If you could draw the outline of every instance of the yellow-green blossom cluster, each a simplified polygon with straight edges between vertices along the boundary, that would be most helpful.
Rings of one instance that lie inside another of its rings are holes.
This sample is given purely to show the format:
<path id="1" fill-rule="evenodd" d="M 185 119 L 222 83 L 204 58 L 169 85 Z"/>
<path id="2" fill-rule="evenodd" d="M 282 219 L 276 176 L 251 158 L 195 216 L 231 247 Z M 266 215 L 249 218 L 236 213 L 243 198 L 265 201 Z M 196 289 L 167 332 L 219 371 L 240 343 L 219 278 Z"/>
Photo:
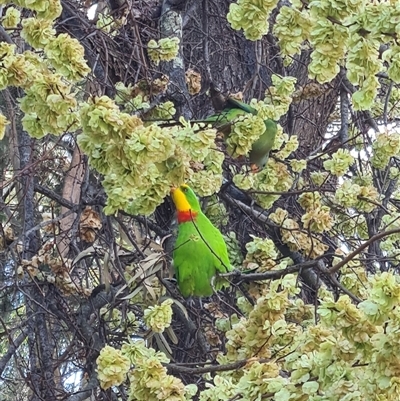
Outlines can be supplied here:
<path id="1" fill-rule="evenodd" d="M 342 185 L 336 190 L 335 197 L 336 202 L 341 206 L 350 208 L 351 207 L 355 208 L 360 211 L 369 213 L 377 207 L 379 202 L 380 198 L 379 194 L 374 186 L 370 185 L 361 186 L 356 184 L 352 181 L 344 181 Z"/>
<path id="2" fill-rule="evenodd" d="M 228 253 L 230 262 L 232 266 L 241 266 L 243 261 L 243 256 L 241 251 L 240 244 L 236 236 L 236 232 L 231 231 L 226 234 L 223 234 L 224 240 L 227 246 Z"/>
<path id="3" fill-rule="evenodd" d="M 323 205 L 318 207 L 309 209 L 302 217 L 301 220 L 305 228 L 313 232 L 320 233 L 330 230 L 333 225 L 334 221 L 331 215 L 330 210 L 328 206 Z"/>
<path id="4" fill-rule="evenodd" d="M 389 65 L 389 67 L 387 71 L 389 78 L 396 83 L 400 83 L 400 46 L 396 45 L 397 46 L 394 45 L 387 50 L 383 52 L 382 56 L 382 60 L 387 62 Z"/>
<path id="5" fill-rule="evenodd" d="M 22 26 L 21 37 L 31 46 L 35 49 L 42 49 L 49 44 L 51 40 L 54 40 L 56 32 L 53 26 L 53 21 L 47 19 L 31 18 L 27 18 L 22 20 Z"/>
<path id="6" fill-rule="evenodd" d="M 275 146 L 279 146 L 279 142 L 283 140 L 283 147 L 274 155 L 279 159 L 284 160 L 288 158 L 291 154 L 297 150 L 299 145 L 298 138 L 295 134 L 289 137 L 287 134 L 283 134 L 279 136 L 278 137 L 278 142 L 275 144 L 274 148 L 276 147 Z M 305 162 L 304 160 L 302 161 L 297 161 L 292 165 L 303 165 L 305 168 Z"/>
<path id="7" fill-rule="evenodd" d="M 125 19 L 124 18 L 120 19 L 116 19 L 112 14 L 101 12 L 103 13 L 98 14 L 98 18 L 96 23 L 96 27 L 104 32 L 109 34 L 114 37 L 115 36 L 116 36 L 118 32 L 118 28 L 119 28 L 124 25 L 125 21 Z"/>
<path id="8" fill-rule="evenodd" d="M 346 295 L 335 302 L 328 300 L 323 302 L 317 311 L 321 319 L 321 323 L 315 326 L 310 324 L 297 340 L 301 346 L 294 353 L 286 358 L 285 367 L 291 371 L 291 384 L 296 387 L 287 387 L 295 393 L 301 391 L 304 395 L 304 389 L 307 388 L 306 394 L 314 393 L 318 390 L 322 393 L 333 395 L 330 400 L 341 400 L 351 391 L 354 400 L 362 401 L 366 394 L 360 393 L 363 389 L 359 382 L 361 378 L 368 382 L 363 370 L 355 372 L 351 365 L 361 357 L 361 350 L 376 330 L 364 320 L 362 314 Z M 364 388 L 364 392 L 369 391 Z"/>
<path id="9" fill-rule="evenodd" d="M 35 11 L 36 13 L 36 17 L 40 19 L 45 19 L 53 21 L 61 15 L 62 9 L 61 2 L 58 0 L 16 0 L 12 3 L 20 7 Z M 0 4 L 5 4 L 10 3 L 6 0 L 1 0 Z"/>
<path id="10" fill-rule="evenodd" d="M 122 353 L 127 356 L 135 368 L 128 373 L 130 385 L 128 391 L 128 401 L 157 401 L 161 400 L 170 401 L 185 401 L 186 392 L 193 392 L 191 387 L 185 388 L 181 380 L 173 376 L 167 374 L 167 370 L 161 363 L 168 363 L 169 359 L 162 353 L 146 347 L 143 341 L 135 341 L 137 342 L 127 343 L 122 346 Z"/>
<path id="11" fill-rule="evenodd" d="M 286 320 L 289 321 L 304 325 L 309 325 L 314 324 L 315 320 L 315 308 L 313 305 L 307 304 L 300 298 L 296 298 L 291 301 L 286 313 Z"/>
<path id="12" fill-rule="evenodd" d="M 340 281 L 343 286 L 349 290 L 353 294 L 358 297 L 362 299 L 366 298 L 368 294 L 369 280 L 367 275 L 366 270 L 362 264 L 359 259 L 352 259 L 340 269 Z M 335 252 L 336 255 L 333 259 L 332 266 L 336 265 L 337 263 L 341 262 L 346 255 L 342 250 L 338 249 Z"/>
<path id="13" fill-rule="evenodd" d="M 301 52 L 303 46 L 310 42 L 312 48 L 311 61 L 308 67 L 309 76 L 316 79 L 321 83 L 331 81 L 339 73 L 339 66 L 345 64 L 347 71 L 347 76 L 351 83 L 358 86 L 358 90 L 352 95 L 354 109 L 367 109 L 374 105 L 375 100 L 380 84 L 376 75 L 380 72 L 386 73 L 395 82 L 400 82 L 400 59 L 398 45 L 395 39 L 398 32 L 398 19 L 400 15 L 400 4 L 394 1 L 376 2 L 367 2 L 363 0 L 315 0 L 308 3 L 293 0 L 291 5 L 281 7 L 274 28 L 274 32 L 277 37 L 284 56 L 291 56 L 285 58 L 285 63 L 290 64 L 292 56 Z M 255 10 L 257 1 L 248 0 L 246 4 L 251 3 L 250 9 Z M 240 14 L 237 13 L 237 29 L 241 28 L 240 21 Z M 383 42 L 388 47 L 382 52 L 380 46 Z"/>
<path id="14" fill-rule="evenodd" d="M 303 159 L 304 160 L 300 160 L 294 159 L 289 161 L 290 165 L 290 166 L 293 172 L 298 173 L 300 173 L 307 168 L 307 161 Z"/>
<path id="15" fill-rule="evenodd" d="M 84 49 L 77 39 L 72 38 L 67 34 L 60 34 L 46 45 L 44 49 L 45 54 L 53 67 L 66 78 L 72 81 L 78 81 L 85 77 L 90 71 L 90 70 L 84 58 Z"/>
<path id="16" fill-rule="evenodd" d="M 324 254 L 329 247 L 323 243 L 319 237 L 315 235 L 311 237 L 307 231 L 301 228 L 299 224 L 294 220 L 288 217 L 288 212 L 278 207 L 277 210 L 269 216 L 272 221 L 280 226 L 280 230 L 282 237 L 282 241 L 293 251 L 300 251 L 308 257 L 315 258 Z M 318 215 L 318 219 L 313 228 L 319 230 L 326 227 L 331 227 L 331 218 L 327 218 L 325 210 L 320 220 Z"/>
<path id="17" fill-rule="evenodd" d="M 273 351 L 272 345 L 282 333 L 286 329 L 282 326 L 290 326 L 284 320 L 284 314 L 289 303 L 288 298 L 288 289 L 278 290 L 280 280 L 276 280 L 270 284 L 270 290 L 265 296 L 258 299 L 256 305 L 247 318 L 242 317 L 238 323 L 232 325 L 232 329 L 227 332 L 226 354 L 218 357 L 220 363 L 226 363 L 233 362 L 239 359 L 245 359 L 254 356 L 256 353 L 259 358 L 270 358 Z"/>
<path id="18" fill-rule="evenodd" d="M 75 98 L 71 93 L 71 86 L 65 83 L 62 76 L 58 74 L 46 73 L 38 74 L 36 79 L 25 90 L 25 96 L 20 100 L 21 109 L 25 114 L 22 120 L 24 128 L 30 135 L 36 138 L 40 138 L 50 133 L 57 135 L 61 134 L 65 132 L 75 130 L 79 121 L 77 113 L 77 102 Z"/>
<path id="19" fill-rule="evenodd" d="M 337 401 L 348 400 L 360 401 L 369 400 L 372 393 L 380 400 L 397 401 L 400 388 L 397 380 L 400 362 L 397 350 L 400 343 L 400 280 L 396 275 L 389 273 L 376 274 L 371 281 L 358 261 L 353 260 L 343 267 L 341 282 L 365 300 L 357 305 L 346 295 L 334 300 L 330 293 L 321 290 L 320 304 L 316 312 L 313 305 L 307 305 L 295 295 L 299 292 L 296 276 L 292 275 L 268 283 L 268 291 L 258 299 L 254 308 L 250 307 L 249 313 L 239 319 L 235 316 L 230 319 L 220 319 L 218 325 L 227 333 L 226 353 L 217 355 L 218 363 L 225 364 L 247 359 L 248 363 L 241 369 L 234 372 L 222 372 L 213 377 L 207 376 L 206 388 L 200 392 L 199 399 L 204 401 L 227 400 L 240 396 L 248 400 L 258 399 L 267 393 L 272 400 L 300 400 L 304 399 Z M 194 395 L 198 389 L 194 386 L 184 386 L 180 380 L 169 375 L 163 364 L 170 362 L 163 353 L 148 349 L 142 341 L 123 345 L 122 352 L 134 367 L 129 373 L 128 400 L 183 400 Z M 114 371 L 110 376 L 118 383 Z M 301 201 L 311 205 L 311 199 Z M 333 263 L 341 261 L 337 256 Z"/>
<path id="20" fill-rule="evenodd" d="M 292 102 L 292 96 L 295 91 L 296 78 L 288 76 L 284 77 L 274 74 L 271 76 L 272 86 L 266 89 L 264 94 L 265 96 L 264 100 L 257 102 L 254 98 L 251 102 L 251 106 L 258 110 L 257 115 L 264 119 L 269 118 L 278 121 L 280 117 L 286 114 Z M 280 146 L 276 147 L 280 149 Z"/>
<path id="21" fill-rule="evenodd" d="M 120 310 L 116 308 L 113 308 L 109 309 L 105 307 L 104 307 L 100 309 L 100 314 L 107 322 L 113 329 L 120 327 L 121 325 L 122 314 Z"/>
<path id="22" fill-rule="evenodd" d="M 224 160 L 224 154 L 221 152 L 211 148 L 209 154 L 205 158 L 203 162 L 203 170 L 197 171 L 193 174 L 189 172 L 189 178 L 186 180 L 189 184 L 199 196 L 209 196 L 213 194 L 219 190 L 222 185 L 222 164 Z"/>
<path id="23" fill-rule="evenodd" d="M 153 108 L 150 112 L 146 114 L 146 118 L 150 121 L 159 122 L 167 120 L 171 120 L 174 116 L 176 112 L 173 102 L 169 101 L 162 103 Z"/>
<path id="24" fill-rule="evenodd" d="M 278 252 L 273 241 L 269 239 L 264 239 L 257 237 L 253 237 L 252 241 L 247 243 L 246 246 L 247 254 L 244 263 L 247 267 L 253 268 L 253 264 L 257 265 L 259 271 L 264 271 L 273 269 L 276 265 L 276 260 L 278 257 Z"/>
<path id="25" fill-rule="evenodd" d="M 380 242 L 380 248 L 389 256 L 398 260 L 400 260 L 400 253 L 399 249 L 400 239 L 400 233 L 397 233 L 384 237 L 383 241 Z M 389 214 L 385 214 L 382 218 L 382 224 L 381 231 L 395 230 L 400 229 L 400 213 L 393 211 Z"/>
<path id="26" fill-rule="evenodd" d="M 37 63 L 41 63 L 39 57 L 30 52 L 26 52 L 22 54 L 15 54 L 16 46 L 1 41 L 0 46 L 0 90 L 4 89 L 8 86 L 20 86 L 24 88 L 29 85 L 31 81 L 37 72 Z"/>
<path id="27" fill-rule="evenodd" d="M 206 389 L 200 393 L 199 401 L 216 401 L 214 400 L 228 401 L 236 396 L 236 386 L 234 381 L 232 377 L 227 377 L 217 374 L 212 378 L 211 382 L 206 383 Z"/>
<path id="28" fill-rule="evenodd" d="M 321 16 L 326 17 L 331 17 L 331 18 L 339 21 L 353 15 L 357 15 L 364 10 L 365 4 L 365 0 L 312 0 L 309 4 L 311 9 L 311 13 L 313 17 L 317 18 Z"/>
<path id="29" fill-rule="evenodd" d="M 313 171 L 315 172 L 311 172 L 310 175 L 311 180 L 315 185 L 320 186 L 324 184 L 328 178 L 329 177 L 329 173 L 328 172 L 320 171 Z"/>
<path id="30" fill-rule="evenodd" d="M 341 176 L 345 174 L 348 170 L 350 166 L 354 163 L 354 158 L 347 149 L 340 149 L 333 154 L 331 159 L 324 162 L 324 168 L 332 174 L 337 176 Z"/>
<path id="31" fill-rule="evenodd" d="M 159 40 L 158 42 L 154 40 L 150 40 L 147 45 L 148 49 L 148 54 L 151 60 L 157 65 L 162 61 L 169 61 L 174 59 L 178 55 L 179 47 L 179 38 L 175 37 L 170 38 L 164 38 Z"/>
<path id="32" fill-rule="evenodd" d="M 345 54 L 347 49 L 348 36 L 348 32 L 347 28 L 339 24 L 333 23 L 330 19 L 315 14 L 310 37 L 310 42 L 313 47 L 313 51 L 311 55 L 311 62 L 308 67 L 309 74 L 310 78 L 314 78 L 321 83 L 330 82 L 338 73 L 340 69 L 339 65 Z"/>
<path id="33" fill-rule="evenodd" d="M 274 10 L 278 3 L 278 0 L 238 0 L 238 3 L 231 3 L 227 19 L 233 29 L 238 30 L 243 29 L 245 37 L 250 40 L 257 40 L 267 33 L 269 27 L 268 20 L 270 13 Z"/>
<path id="34" fill-rule="evenodd" d="M 269 158 L 267 168 L 256 174 L 249 174 L 245 171 L 242 173 L 236 174 L 233 178 L 234 183 L 241 189 L 246 190 L 256 188 L 260 191 L 271 192 L 284 192 L 290 189 L 293 183 L 293 178 L 285 164 L 279 162 L 275 162 L 272 158 Z M 297 149 L 298 144 L 296 135 L 289 138 L 289 136 L 283 133 L 280 125 L 278 125 L 278 130 L 272 150 L 279 149 L 283 146 L 282 152 L 281 156 L 288 156 Z M 265 193 L 263 194 L 255 194 L 255 198 L 260 205 L 265 208 L 270 208 L 273 204 L 281 196 Z"/>
<path id="35" fill-rule="evenodd" d="M 60 16 L 62 11 L 61 1 L 59 0 L 47 0 L 46 2 L 45 0 L 45 5 L 44 9 L 40 10 L 37 11 L 37 17 L 40 18 L 46 18 L 44 19 L 54 20 Z M 26 4 L 28 4 L 27 8 L 29 8 L 29 4 L 31 4 L 31 2 L 35 2 L 36 1 L 29 0 L 25 0 Z"/>
<path id="36" fill-rule="evenodd" d="M 377 134 L 376 138 L 372 145 L 373 153 L 371 160 L 372 165 L 376 168 L 383 169 L 387 167 L 389 163 L 391 157 L 396 156 L 400 153 L 400 134 L 394 133 L 385 132 Z"/>
<path id="37" fill-rule="evenodd" d="M 311 22 L 309 14 L 307 10 L 299 10 L 293 6 L 282 6 L 278 15 L 273 30 L 274 34 L 277 36 L 280 48 L 284 56 L 293 56 L 301 53 L 303 42 L 309 37 L 311 29 Z M 293 58 L 291 57 L 285 57 L 285 64 L 288 65 L 292 62 Z"/>
<path id="38" fill-rule="evenodd" d="M 233 125 L 229 136 L 226 141 L 228 153 L 235 157 L 243 155 L 247 155 L 250 151 L 254 142 L 256 142 L 265 131 L 265 127 L 264 120 L 258 115 L 249 114 L 243 117 L 239 117 L 237 121 Z"/>
<path id="39" fill-rule="evenodd" d="M 199 399 L 205 401 L 231 399 L 239 395 L 246 399 L 257 399 L 267 393 L 271 399 L 294 400 L 310 399 L 323 401 L 322 394 L 329 394 L 329 401 L 355 400 L 362 401 L 370 399 L 370 393 L 376 394 L 379 400 L 396 401 L 398 397 L 399 384 L 396 380 L 400 366 L 400 358 L 397 351 L 400 341 L 400 283 L 398 277 L 390 273 L 377 274 L 372 280 L 368 278 L 359 261 L 350 261 L 342 270 L 341 282 L 365 300 L 357 306 L 347 295 L 335 299 L 329 294 L 321 299 L 317 312 L 317 323 L 314 322 L 315 312 L 313 305 L 306 305 L 294 295 L 298 292 L 296 276 L 288 276 L 283 279 L 270 282 L 268 292 L 257 300 L 256 306 L 244 317 L 221 320 L 218 325 L 226 331 L 226 354 L 220 354 L 217 358 L 222 365 L 247 358 L 248 362 L 243 368 L 232 373 L 222 372 L 209 379 L 204 390 L 200 392 Z M 128 400 L 184 400 L 196 393 L 196 386 L 184 386 L 180 380 L 169 375 L 162 364 L 170 362 L 163 353 L 145 347 L 145 342 L 133 342 L 122 347 L 122 355 L 126 356 L 134 367 L 129 373 Z M 121 382 L 113 370 L 103 383 Z M 303 198 L 302 204 L 312 204 L 314 200 Z M 124 364 L 124 372 L 128 369 L 128 364 Z M 335 258 L 334 265 L 341 258 Z"/>
<path id="40" fill-rule="evenodd" d="M 339 71 L 339 64 L 344 57 L 347 48 L 348 32 L 347 28 L 337 23 L 332 21 L 332 18 L 339 20 L 349 15 L 352 10 L 358 10 L 361 5 L 357 0 L 353 2 L 341 1 L 333 1 L 330 3 L 327 1 L 311 1 L 310 6 L 310 12 L 313 24 L 311 29 L 310 42 L 313 47 L 313 51 L 311 55 L 312 62 L 309 66 L 309 71 L 310 77 L 315 78 L 321 83 L 330 81 L 336 76 Z"/>
<path id="41" fill-rule="evenodd" d="M 312 208 L 319 207 L 321 204 L 321 197 L 320 193 L 316 192 L 306 192 L 302 194 L 298 198 L 297 202 L 301 205 L 303 209 L 308 210 Z"/>
<path id="42" fill-rule="evenodd" d="M 385 272 L 384 273 L 375 275 L 374 277 L 370 278 L 372 287 L 369 293 L 368 299 L 360 303 L 359 307 L 365 314 L 371 323 L 381 325 L 389 320 L 393 323 L 391 319 L 393 312 L 398 312 L 393 310 L 394 307 L 399 308 L 400 298 L 400 284 L 398 276 Z"/>
<path id="43" fill-rule="evenodd" d="M 157 333 L 161 333 L 167 328 L 171 325 L 172 315 L 172 310 L 171 306 L 173 302 L 171 299 L 164 300 L 160 305 L 151 306 L 145 309 L 143 318 L 146 324 L 152 331 Z"/>
<path id="44" fill-rule="evenodd" d="M 6 29 L 11 29 L 16 28 L 19 23 L 21 18 L 21 14 L 19 10 L 13 7 L 8 7 L 4 16 L 1 20 L 2 26 Z"/>
<path id="45" fill-rule="evenodd" d="M 271 362 L 261 363 L 256 361 L 247 365 L 243 372 L 243 375 L 240 379 L 237 385 L 237 392 L 242 395 L 243 399 L 252 400 L 262 399 L 263 395 L 273 393 L 274 395 L 274 399 L 279 400 L 284 393 L 289 380 L 280 376 L 279 365 L 275 362 Z"/>
<path id="46" fill-rule="evenodd" d="M 373 103 L 379 87 L 379 82 L 376 76 L 377 73 L 384 70 L 383 65 L 383 58 L 380 53 L 380 47 L 381 41 L 390 42 L 384 39 L 385 35 L 395 34 L 397 27 L 396 19 L 400 17 L 400 8 L 398 3 L 381 2 L 379 3 L 371 3 L 363 5 L 363 10 L 349 18 L 346 23 L 349 27 L 350 36 L 349 37 L 348 49 L 349 49 L 346 61 L 347 75 L 351 83 L 355 85 L 359 85 L 359 90 L 352 95 L 354 108 L 360 110 L 368 109 Z M 397 77 L 395 72 L 398 58 L 394 57 L 389 47 L 385 56 L 385 60 L 394 62 L 393 68 L 389 63 L 389 69 L 394 77 Z M 364 31 L 368 33 L 365 36 Z"/>
<path id="47" fill-rule="evenodd" d="M 228 400 L 240 394 L 244 399 L 256 399 L 265 394 L 276 400 L 297 400 L 362 401 L 371 399 L 371 394 L 378 400 L 397 401 L 400 388 L 397 378 L 400 367 L 400 358 L 397 351 L 400 341 L 400 279 L 392 273 L 381 273 L 369 280 L 356 261 L 342 271 L 348 285 L 366 300 L 356 305 L 347 295 L 341 296 L 336 300 L 328 293 L 321 299 L 317 312 L 317 324 L 313 319 L 315 311 L 312 305 L 305 305 L 302 300 L 291 297 L 296 280 L 289 279 L 287 283 L 271 282 L 269 294 L 258 299 L 257 304 L 247 317 L 242 317 L 238 322 L 236 317 L 227 333 L 226 355 L 218 355 L 218 362 L 225 363 L 250 358 L 245 367 L 233 374 L 219 373 L 200 395 L 200 399 L 206 401 L 216 399 Z M 358 287 L 353 286 L 358 281 Z"/>
<path id="48" fill-rule="evenodd" d="M 335 195 L 335 199 L 340 206 L 349 207 L 353 207 L 358 201 L 358 197 L 360 190 L 360 186 L 349 181 L 344 181 L 342 185 L 338 188 Z"/>
<path id="49" fill-rule="evenodd" d="M 130 362 L 127 356 L 123 355 L 123 353 L 119 350 L 107 345 L 100 352 L 100 354 L 96 361 L 97 365 L 98 379 L 100 382 L 101 387 L 105 390 L 113 386 L 121 385 L 126 379 L 126 375 L 130 367 Z"/>
<path id="50" fill-rule="evenodd" d="M 202 189 L 199 196 L 210 195 L 218 190 L 221 184 L 223 154 L 213 149 L 216 132 L 214 129 L 202 129 L 196 124 L 192 125 L 181 119 L 182 126 L 177 125 L 163 128 L 154 124 L 146 125 L 137 117 L 121 112 L 116 104 L 109 97 L 104 96 L 89 101 L 81 107 L 81 119 L 83 132 L 77 139 L 82 149 L 89 157 L 91 165 L 104 175 L 103 184 L 108 197 L 105 213 L 112 213 L 121 209 L 133 214 L 151 214 L 169 192 L 170 186 L 183 182 L 195 183 L 194 190 Z"/>
<path id="51" fill-rule="evenodd" d="M 346 61 L 347 75 L 351 83 L 359 85 L 360 89 L 352 95 L 353 105 L 356 110 L 363 110 L 368 109 L 374 100 L 377 94 L 379 86 L 378 78 L 375 75 L 384 68 L 379 55 L 379 41 L 364 37 L 355 32 L 351 36 L 349 42 L 349 50 Z"/>
<path id="52" fill-rule="evenodd" d="M 268 194 L 268 192 L 287 192 L 291 187 L 293 183 L 293 178 L 285 164 L 278 162 L 276 162 L 270 158 L 268 162 L 268 167 L 256 174 L 245 174 L 247 173 L 236 174 L 233 179 L 235 185 L 244 190 L 255 188 L 266 193 L 254 194 L 255 198 L 260 205 L 265 209 L 269 209 L 277 199 L 279 199 L 280 195 Z"/>
<path id="53" fill-rule="evenodd" d="M 56 33 L 53 27 L 54 19 L 58 18 L 61 14 L 62 8 L 59 0 L 21 0 L 16 3 L 20 6 L 36 11 L 36 18 L 26 18 L 22 20 L 22 26 L 21 37 L 25 39 L 29 45 L 36 49 L 44 49 L 47 58 L 55 70 L 62 74 L 68 79 L 76 81 L 87 75 L 90 71 L 84 59 L 84 53 L 83 48 L 77 40 L 72 38 L 67 34 L 63 34 L 55 36 Z M 14 20 L 16 20 L 17 15 L 14 15 Z"/>
<path id="54" fill-rule="evenodd" d="M 135 88 L 130 84 L 126 87 L 122 82 L 118 82 L 115 86 L 116 92 L 115 103 L 122 106 L 124 112 L 130 113 L 134 113 L 141 110 L 144 110 L 150 107 L 148 96 L 141 92 L 135 94 Z"/>
<path id="55" fill-rule="evenodd" d="M 321 204 L 321 196 L 316 192 L 306 192 L 299 196 L 298 203 L 305 209 L 306 213 L 302 216 L 301 220 L 303 224 L 304 228 L 313 232 L 320 233 L 330 230 L 332 228 L 334 221 L 332 217 L 331 212 L 329 207 Z"/>

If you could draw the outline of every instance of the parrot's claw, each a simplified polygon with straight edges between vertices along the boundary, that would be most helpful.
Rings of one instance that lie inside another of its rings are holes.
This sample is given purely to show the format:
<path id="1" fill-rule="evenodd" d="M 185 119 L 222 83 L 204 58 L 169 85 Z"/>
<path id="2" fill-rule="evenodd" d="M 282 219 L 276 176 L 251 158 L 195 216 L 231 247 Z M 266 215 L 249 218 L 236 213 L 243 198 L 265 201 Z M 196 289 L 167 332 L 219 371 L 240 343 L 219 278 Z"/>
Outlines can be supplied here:
<path id="1" fill-rule="evenodd" d="M 202 311 L 203 307 L 202 300 L 203 299 L 191 296 L 187 298 L 186 302 L 186 306 L 191 309 L 196 309 L 200 308 Z"/>
<path id="2" fill-rule="evenodd" d="M 194 308 L 195 306 L 195 299 L 191 296 L 187 298 L 186 303 L 187 307 L 190 308 Z"/>

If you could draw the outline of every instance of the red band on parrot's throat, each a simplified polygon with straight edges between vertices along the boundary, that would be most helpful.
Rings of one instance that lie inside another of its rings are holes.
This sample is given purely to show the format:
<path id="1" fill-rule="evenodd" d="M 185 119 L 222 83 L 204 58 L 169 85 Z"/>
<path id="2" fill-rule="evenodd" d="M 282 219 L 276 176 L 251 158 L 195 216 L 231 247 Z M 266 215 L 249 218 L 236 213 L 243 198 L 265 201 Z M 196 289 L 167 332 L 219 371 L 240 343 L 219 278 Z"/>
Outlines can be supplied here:
<path id="1" fill-rule="evenodd" d="M 184 211 L 178 211 L 177 217 L 178 219 L 178 223 L 182 223 L 191 221 L 195 220 L 197 216 L 197 212 L 195 212 L 192 210 L 188 210 Z"/>

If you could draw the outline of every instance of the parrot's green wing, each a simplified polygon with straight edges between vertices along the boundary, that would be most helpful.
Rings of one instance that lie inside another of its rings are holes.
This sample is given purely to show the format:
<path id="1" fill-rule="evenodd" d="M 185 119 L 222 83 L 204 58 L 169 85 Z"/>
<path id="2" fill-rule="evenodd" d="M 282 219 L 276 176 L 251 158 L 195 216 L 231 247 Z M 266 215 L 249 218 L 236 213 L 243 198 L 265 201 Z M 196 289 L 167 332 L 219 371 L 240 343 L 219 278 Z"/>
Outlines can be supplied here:
<path id="1" fill-rule="evenodd" d="M 272 119 L 268 119 L 263 121 L 267 130 L 263 133 L 260 137 L 253 145 L 249 155 L 249 159 L 252 164 L 257 166 L 260 169 L 264 168 L 267 163 L 269 156 L 270 151 L 274 144 L 275 139 L 277 132 L 277 125 Z"/>
<path id="2" fill-rule="evenodd" d="M 239 117 L 249 113 L 239 108 L 235 108 L 229 109 L 227 108 L 219 113 L 214 114 L 201 121 L 203 122 L 212 124 L 214 128 L 218 129 L 221 132 L 225 135 L 225 137 L 229 136 L 233 122 Z"/>
<path id="3" fill-rule="evenodd" d="M 212 281 L 217 272 L 224 273 L 232 270 L 229 260 L 228 254 L 225 242 L 219 230 L 215 228 L 205 215 L 200 212 L 197 216 L 195 221 L 190 221 L 180 224 L 173 257 L 177 280 L 180 291 L 184 297 L 193 296 L 209 296 L 213 294 Z M 214 285 L 216 290 L 220 289 L 229 285 L 225 279 L 216 277 Z"/>
<path id="4" fill-rule="evenodd" d="M 227 98 L 226 100 L 224 109 L 222 111 L 212 115 L 200 121 L 206 123 L 210 123 L 217 129 L 221 132 L 224 133 L 225 137 L 229 136 L 231 129 L 232 124 L 238 117 L 243 116 L 247 114 L 257 114 L 256 110 L 250 106 L 240 101 L 233 98 Z"/>

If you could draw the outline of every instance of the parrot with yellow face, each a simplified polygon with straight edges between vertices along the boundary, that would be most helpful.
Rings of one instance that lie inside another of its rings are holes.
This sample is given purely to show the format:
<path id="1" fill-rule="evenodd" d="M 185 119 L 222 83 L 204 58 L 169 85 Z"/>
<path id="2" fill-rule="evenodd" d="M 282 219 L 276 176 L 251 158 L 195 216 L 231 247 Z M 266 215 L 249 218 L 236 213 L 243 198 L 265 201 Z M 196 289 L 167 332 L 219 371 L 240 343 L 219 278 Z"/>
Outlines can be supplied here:
<path id="1" fill-rule="evenodd" d="M 178 234 L 174 248 L 173 255 L 173 263 L 180 292 L 186 298 L 192 296 L 202 297 L 211 296 L 213 293 L 213 285 L 216 290 L 229 286 L 229 282 L 225 278 L 218 277 L 217 273 L 226 273 L 232 270 L 228 255 L 226 244 L 221 233 L 202 212 L 198 199 L 192 189 L 186 185 L 182 185 L 171 190 L 171 195 L 177 210 L 178 228 Z"/>

